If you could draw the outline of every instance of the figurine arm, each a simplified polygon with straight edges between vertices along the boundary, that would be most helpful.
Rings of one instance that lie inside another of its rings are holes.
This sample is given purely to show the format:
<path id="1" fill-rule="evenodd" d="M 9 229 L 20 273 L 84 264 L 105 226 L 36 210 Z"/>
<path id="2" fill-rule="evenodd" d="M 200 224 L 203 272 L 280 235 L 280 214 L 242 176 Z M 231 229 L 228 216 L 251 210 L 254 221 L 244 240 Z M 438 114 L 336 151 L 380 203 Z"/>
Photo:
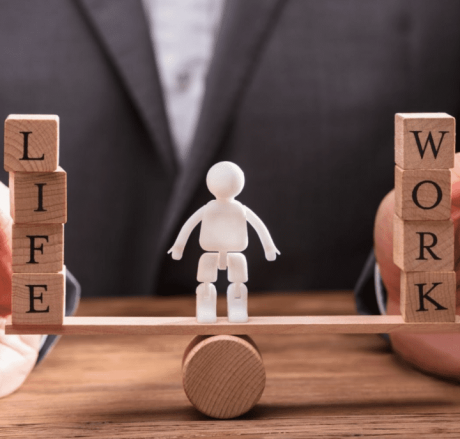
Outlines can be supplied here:
<path id="1" fill-rule="evenodd" d="M 205 206 L 204 206 L 196 211 L 186 222 L 182 227 L 176 240 L 172 248 L 168 252 L 168 254 L 172 253 L 172 258 L 176 260 L 181 260 L 184 249 L 190 235 L 193 230 L 203 218 L 203 214 Z"/>
<path id="2" fill-rule="evenodd" d="M 245 206 L 246 210 L 246 216 L 247 220 L 252 226 L 256 231 L 261 241 L 264 248 L 265 254 L 267 260 L 272 261 L 276 259 L 276 255 L 281 253 L 276 247 L 272 239 L 268 230 L 265 225 L 262 221 L 252 210 Z"/>

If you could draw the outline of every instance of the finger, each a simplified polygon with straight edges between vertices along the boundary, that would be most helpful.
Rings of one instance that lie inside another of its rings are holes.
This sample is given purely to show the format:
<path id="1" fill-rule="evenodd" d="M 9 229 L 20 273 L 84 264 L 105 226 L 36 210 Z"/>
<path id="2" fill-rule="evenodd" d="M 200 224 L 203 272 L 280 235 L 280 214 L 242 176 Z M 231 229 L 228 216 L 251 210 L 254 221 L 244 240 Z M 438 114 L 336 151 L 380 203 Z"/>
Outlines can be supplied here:
<path id="1" fill-rule="evenodd" d="M 394 190 L 383 199 L 377 211 L 374 229 L 374 250 L 377 262 L 379 266 L 383 282 L 387 289 L 390 300 L 394 300 L 396 296 L 399 304 L 399 293 L 400 271 L 393 261 L 393 226 L 394 204 Z"/>
<path id="2" fill-rule="evenodd" d="M 11 242 L 12 240 L 12 220 L 10 216 L 0 209 L 0 318 L 11 314 L 11 287 L 12 265 L 12 254 L 11 250 L 12 246 Z"/>

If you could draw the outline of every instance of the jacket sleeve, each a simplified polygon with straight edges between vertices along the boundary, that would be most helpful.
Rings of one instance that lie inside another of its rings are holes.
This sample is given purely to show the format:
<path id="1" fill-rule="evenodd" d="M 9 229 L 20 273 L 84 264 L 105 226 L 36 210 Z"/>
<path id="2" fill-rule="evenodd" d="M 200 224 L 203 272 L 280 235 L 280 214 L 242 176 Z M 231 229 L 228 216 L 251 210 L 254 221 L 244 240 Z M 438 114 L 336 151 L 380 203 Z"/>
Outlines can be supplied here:
<path id="1" fill-rule="evenodd" d="M 354 289 L 354 294 L 358 313 L 362 315 L 382 315 L 386 314 L 386 298 L 387 294 L 381 278 L 379 268 L 375 258 L 374 251 L 372 250 L 367 259 Z"/>

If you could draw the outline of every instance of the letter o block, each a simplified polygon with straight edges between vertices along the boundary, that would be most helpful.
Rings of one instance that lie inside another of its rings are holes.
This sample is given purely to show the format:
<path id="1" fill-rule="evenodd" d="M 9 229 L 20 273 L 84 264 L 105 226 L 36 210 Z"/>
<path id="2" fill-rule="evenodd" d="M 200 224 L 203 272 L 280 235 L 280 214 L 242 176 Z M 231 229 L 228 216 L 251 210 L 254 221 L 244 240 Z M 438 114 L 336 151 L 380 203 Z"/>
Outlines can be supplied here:
<path id="1" fill-rule="evenodd" d="M 401 218 L 405 220 L 446 220 L 450 218 L 451 214 L 451 170 L 417 170 L 407 171 L 395 166 L 395 213 Z"/>
<path id="2" fill-rule="evenodd" d="M 58 166 L 59 152 L 59 117 L 55 115 L 9 115 L 5 122 L 4 149 L 4 167 L 7 172 L 51 172 L 56 170 Z"/>
<path id="3" fill-rule="evenodd" d="M 65 313 L 65 271 L 58 273 L 14 273 L 12 277 L 12 323 L 15 325 L 62 325 Z"/>

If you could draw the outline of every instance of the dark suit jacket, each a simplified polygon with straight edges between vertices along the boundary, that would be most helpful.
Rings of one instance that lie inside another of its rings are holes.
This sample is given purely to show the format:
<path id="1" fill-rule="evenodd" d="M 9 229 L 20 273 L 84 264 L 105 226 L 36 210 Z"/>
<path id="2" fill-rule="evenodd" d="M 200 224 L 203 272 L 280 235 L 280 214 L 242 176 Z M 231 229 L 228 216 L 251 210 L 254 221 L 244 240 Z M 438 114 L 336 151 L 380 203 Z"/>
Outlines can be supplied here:
<path id="1" fill-rule="evenodd" d="M 83 296 L 194 293 L 199 253 L 198 232 L 192 233 L 182 261 L 173 261 L 165 254 L 188 215 L 212 198 L 205 186 L 205 173 L 212 163 L 223 160 L 235 161 L 246 172 L 246 187 L 238 199 L 262 217 L 282 255 L 274 262 L 266 262 L 255 232 L 249 232 L 249 290 L 292 290 L 352 288 L 371 248 L 373 220 L 380 199 L 393 187 L 393 118 L 395 112 L 443 111 L 458 115 L 460 67 L 460 1 L 321 0 L 228 0 L 209 74 L 202 112 L 190 158 L 181 172 L 173 152 L 155 60 L 141 3 L 133 0 L 42 0 L 38 2 L 12 0 L 0 2 L 0 114 L 4 119 L 10 113 L 53 113 L 61 117 L 61 164 L 68 173 L 69 220 L 66 229 L 66 264 L 82 284 Z"/>

